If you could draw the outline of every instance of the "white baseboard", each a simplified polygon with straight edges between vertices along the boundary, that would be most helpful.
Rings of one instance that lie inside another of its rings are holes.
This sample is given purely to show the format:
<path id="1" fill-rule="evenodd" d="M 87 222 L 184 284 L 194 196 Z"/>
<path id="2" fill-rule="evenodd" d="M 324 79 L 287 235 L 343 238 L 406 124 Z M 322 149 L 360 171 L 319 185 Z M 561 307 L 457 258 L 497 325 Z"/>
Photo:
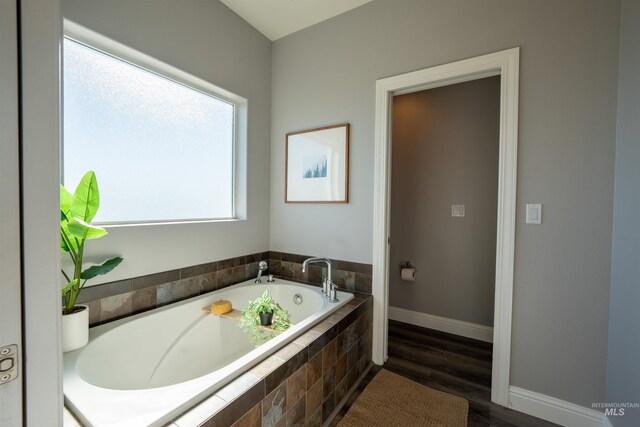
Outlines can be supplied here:
<path id="1" fill-rule="evenodd" d="M 423 327 L 453 334 L 488 342 L 493 342 L 493 328 L 491 327 L 448 318 L 423 313 L 396 307 L 390 307 L 388 313 L 390 319 Z"/>
<path id="2" fill-rule="evenodd" d="M 601 412 L 552 397 L 510 385 L 509 400 L 511 409 L 567 427 L 607 427 L 611 425 L 607 417 Z"/>

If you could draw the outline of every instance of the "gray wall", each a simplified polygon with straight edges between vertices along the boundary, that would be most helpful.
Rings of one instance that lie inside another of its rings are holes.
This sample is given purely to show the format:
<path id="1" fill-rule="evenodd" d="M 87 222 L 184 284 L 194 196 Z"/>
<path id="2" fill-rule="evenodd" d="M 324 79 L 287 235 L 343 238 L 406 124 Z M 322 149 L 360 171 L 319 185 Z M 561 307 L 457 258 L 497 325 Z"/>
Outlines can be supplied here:
<path id="1" fill-rule="evenodd" d="M 390 275 L 389 304 L 395 307 L 489 326 L 493 325 L 494 299 L 499 141 L 500 76 L 487 78 L 393 97 Z M 415 283 L 402 281 L 397 266 L 409 259 L 418 270 Z M 465 204 L 465 218 L 451 218 L 451 204 Z"/>
<path id="2" fill-rule="evenodd" d="M 607 402 L 638 402 L 640 398 L 640 371 L 637 364 L 640 359 L 640 335 L 638 331 L 640 323 L 640 229 L 638 222 L 640 214 L 640 98 L 640 0 L 624 0 L 622 5 L 618 99 L 618 119 L 616 153 L 614 213 L 609 338 Z M 640 409 L 627 409 L 624 417 L 610 417 L 611 422 L 617 427 L 634 427 L 640 425 Z"/>
<path id="3" fill-rule="evenodd" d="M 422 0 L 378 0 L 274 42 L 272 56 L 271 249 L 372 263 L 372 229 L 375 85 L 377 79 L 517 46 L 521 47 L 517 221 L 511 377 L 511 384 L 586 406 L 604 399 L 609 308 L 613 183 L 619 23 L 619 2 L 592 0 L 484 0 L 480 1 Z M 345 205 L 284 205 L 284 133 L 347 121 L 351 123 L 350 166 L 350 203 Z M 524 225 L 524 208 L 525 202 L 544 204 L 543 225 Z"/>
<path id="4" fill-rule="evenodd" d="M 63 16 L 93 30 L 248 99 L 248 208 L 247 221 L 193 224 L 123 227 L 110 227 L 108 236 L 89 245 L 88 261 L 92 256 L 121 254 L 125 259 L 123 264 L 102 279 L 103 282 L 177 268 L 267 250 L 269 246 L 269 195 L 271 42 L 220 2 L 207 0 L 160 1 L 154 0 L 112 0 L 106 1 L 62 0 Z"/>

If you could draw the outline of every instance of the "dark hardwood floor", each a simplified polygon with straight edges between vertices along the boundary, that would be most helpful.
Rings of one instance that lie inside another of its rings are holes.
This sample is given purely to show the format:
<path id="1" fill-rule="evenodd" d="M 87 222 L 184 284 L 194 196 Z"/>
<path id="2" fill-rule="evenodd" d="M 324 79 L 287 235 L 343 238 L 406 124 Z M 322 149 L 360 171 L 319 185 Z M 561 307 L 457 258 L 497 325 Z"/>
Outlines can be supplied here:
<path id="1" fill-rule="evenodd" d="M 468 427 L 496 426 L 501 427 L 513 426 L 518 427 L 544 427 L 556 425 L 534 417 L 491 403 L 490 399 L 492 348 L 492 344 L 394 321 L 389 321 L 389 358 L 384 368 L 424 385 L 464 398 L 469 402 Z M 330 425 L 335 426 L 368 383 L 382 367 L 374 365 L 368 374 Z"/>

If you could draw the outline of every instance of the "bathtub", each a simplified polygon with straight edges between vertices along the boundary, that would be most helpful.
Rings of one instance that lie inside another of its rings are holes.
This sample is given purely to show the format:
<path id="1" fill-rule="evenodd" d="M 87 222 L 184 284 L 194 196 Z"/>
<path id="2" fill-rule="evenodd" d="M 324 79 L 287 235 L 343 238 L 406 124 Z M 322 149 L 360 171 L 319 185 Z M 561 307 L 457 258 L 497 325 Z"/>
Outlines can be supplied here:
<path id="1" fill-rule="evenodd" d="M 270 355 L 323 319 L 354 297 L 350 293 L 338 292 L 339 303 L 330 303 L 323 295 L 320 288 L 284 280 L 277 279 L 274 283 L 255 284 L 252 280 L 91 329 L 88 346 L 64 355 L 63 385 L 66 406 L 86 425 L 101 426 L 160 426 L 166 423 Z M 248 301 L 259 297 L 267 288 L 276 301 L 289 310 L 292 324 L 288 330 L 256 348 L 235 321 L 206 313 L 201 309 L 220 299 L 230 300 L 235 309 L 245 308 Z"/>

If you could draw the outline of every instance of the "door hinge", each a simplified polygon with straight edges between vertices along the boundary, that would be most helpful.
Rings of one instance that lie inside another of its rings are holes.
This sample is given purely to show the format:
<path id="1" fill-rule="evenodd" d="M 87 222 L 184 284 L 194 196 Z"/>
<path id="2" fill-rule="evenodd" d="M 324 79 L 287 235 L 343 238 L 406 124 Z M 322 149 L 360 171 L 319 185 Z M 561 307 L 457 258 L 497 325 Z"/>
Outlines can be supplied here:
<path id="1" fill-rule="evenodd" d="M 0 386 L 19 377 L 19 366 L 18 345 L 9 345 L 0 348 Z"/>

